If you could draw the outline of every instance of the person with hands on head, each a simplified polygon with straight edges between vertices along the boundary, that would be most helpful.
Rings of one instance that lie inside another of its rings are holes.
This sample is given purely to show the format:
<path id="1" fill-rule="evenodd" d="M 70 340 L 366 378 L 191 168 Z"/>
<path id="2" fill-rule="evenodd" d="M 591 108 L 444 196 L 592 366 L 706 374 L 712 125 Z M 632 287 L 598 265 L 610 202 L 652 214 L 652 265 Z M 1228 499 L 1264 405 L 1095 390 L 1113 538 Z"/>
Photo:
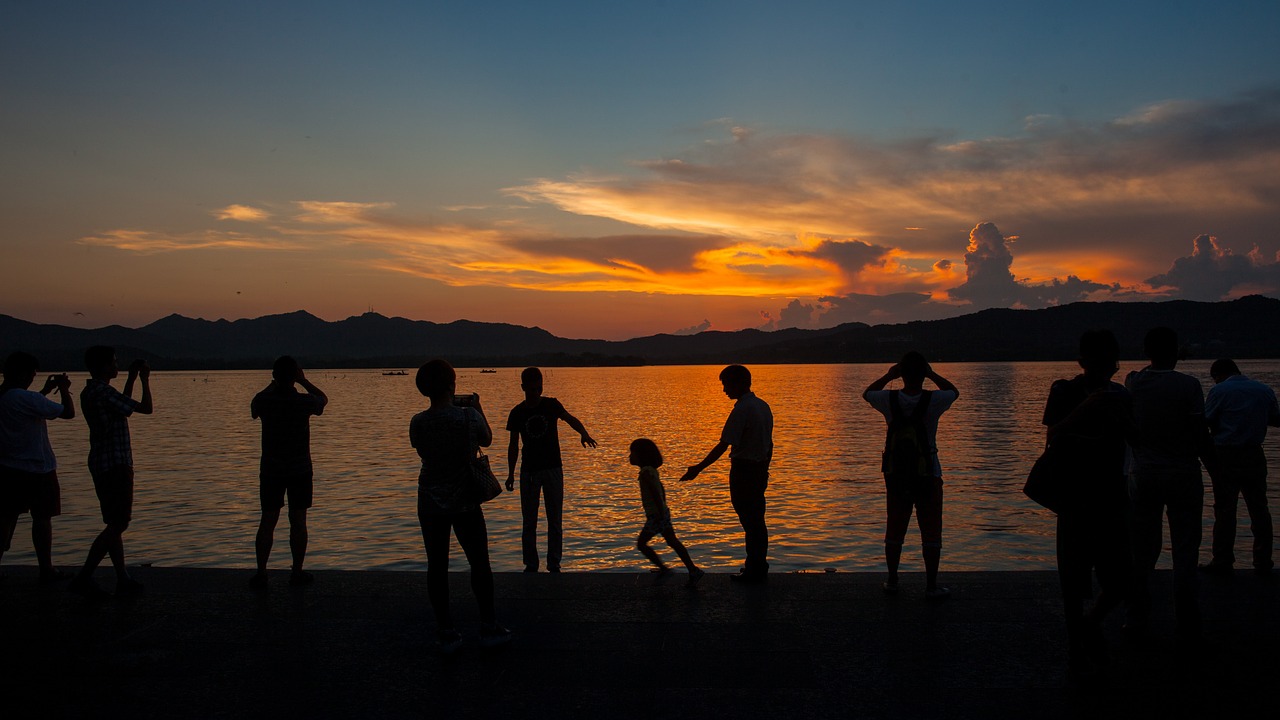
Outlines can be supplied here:
<path id="1" fill-rule="evenodd" d="M 65 374 L 48 376 L 40 392 L 29 391 L 38 371 L 38 360 L 29 353 L 19 351 L 7 356 L 3 368 L 4 381 L 0 386 L 0 556 L 9 549 L 19 516 L 29 511 L 32 518 L 31 537 L 39 568 L 40 583 L 48 585 L 64 577 L 52 564 L 52 517 L 61 514 L 60 491 L 56 470 L 56 461 L 48 437 L 46 420 L 75 418 L 75 409 L 69 389 L 70 381 Z M 46 397 L 56 389 L 60 401 L 54 402 Z"/>
<path id="2" fill-rule="evenodd" d="M 267 564 L 272 549 L 274 532 L 287 494 L 290 531 L 289 538 L 292 560 L 291 585 L 309 585 L 314 577 L 303 569 L 308 542 L 307 515 L 313 499 L 313 468 L 310 450 L 309 418 L 322 414 L 328 402 L 327 395 L 306 378 L 304 371 L 292 356 L 280 356 L 273 365 L 271 384 L 253 398 L 250 408 L 252 418 L 262 421 L 260 473 L 260 495 L 261 518 L 255 541 L 257 572 L 250 580 L 251 587 L 260 590 L 267 588 Z M 301 386 L 307 393 L 299 393 L 294 384 Z"/>
<path id="3" fill-rule="evenodd" d="M 116 596 L 138 595 L 144 587 L 127 572 L 122 535 L 131 523 L 134 488 L 134 469 L 128 418 L 134 413 L 153 414 L 153 398 L 149 380 L 150 368 L 141 358 L 130 364 L 122 391 L 115 390 L 109 383 L 120 374 L 115 349 L 108 346 L 93 346 L 85 352 L 85 364 L 91 376 L 81 394 L 81 408 L 90 430 L 88 464 L 106 527 L 93 541 L 84 565 L 67 588 L 93 601 L 107 595 L 93 580 L 93 573 L 105 556 L 110 556 L 116 575 Z M 132 399 L 133 389 L 139 382 L 141 386 L 141 399 Z"/>
<path id="4" fill-rule="evenodd" d="M 679 481 L 691 481 L 729 450 L 730 456 L 729 486 L 731 502 L 743 529 L 746 558 L 742 571 L 730 577 L 735 581 L 749 584 L 762 583 L 767 580 L 768 531 L 765 519 L 766 503 L 765 494 L 769 478 L 769 468 L 773 454 L 773 415 L 770 406 L 751 392 L 751 372 L 743 365 L 729 365 L 718 375 L 724 392 L 735 404 L 723 428 L 719 441 L 701 462 L 689 467 Z"/>
<path id="5" fill-rule="evenodd" d="M 578 433 L 583 447 L 595 448 L 598 444 L 590 435 L 581 421 L 569 413 L 557 399 L 543 396 L 543 375 L 537 367 L 529 367 L 521 372 L 521 386 L 526 398 L 511 410 L 506 427 L 511 434 L 508 452 L 508 475 L 505 487 L 509 491 L 514 489 L 517 461 L 520 469 L 520 499 L 522 515 L 522 553 L 525 572 L 537 572 L 540 563 L 536 545 L 540 498 L 545 498 L 547 521 L 547 570 L 553 573 L 560 573 L 563 550 L 563 522 L 564 476 L 556 422 L 562 420 Z"/>
<path id="6" fill-rule="evenodd" d="M 898 569 L 907 528 L 914 508 L 920 530 L 926 574 L 926 598 L 936 600 L 948 597 L 948 589 L 937 585 L 942 541 L 942 475 L 937 453 L 936 436 L 939 418 L 959 398 L 959 391 L 952 383 L 935 372 L 921 353 L 912 350 L 864 390 L 863 398 L 884 416 L 888 425 L 882 468 L 885 476 L 887 513 L 885 551 L 888 576 L 882 587 L 887 594 L 896 593 L 898 586 Z M 889 383 L 900 379 L 903 384 L 902 390 L 884 390 Z M 938 390 L 923 390 L 923 383 L 927 378 Z"/>

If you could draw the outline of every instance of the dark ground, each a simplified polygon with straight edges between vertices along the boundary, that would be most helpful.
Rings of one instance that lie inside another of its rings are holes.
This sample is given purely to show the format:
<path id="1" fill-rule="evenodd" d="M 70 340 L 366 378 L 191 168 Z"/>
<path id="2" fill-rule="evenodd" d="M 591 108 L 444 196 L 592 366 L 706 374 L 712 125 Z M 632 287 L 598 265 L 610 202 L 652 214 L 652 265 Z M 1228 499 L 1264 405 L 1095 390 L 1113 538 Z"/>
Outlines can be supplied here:
<path id="1" fill-rule="evenodd" d="M 906 574 L 898 597 L 882 595 L 879 574 L 774 574 L 766 586 L 739 587 L 722 574 L 709 575 L 695 588 L 686 587 L 683 573 L 662 577 L 647 573 L 498 574 L 499 617 L 516 633 L 512 645 L 492 652 L 480 649 L 466 574 L 452 575 L 454 607 L 467 644 L 455 658 L 437 656 L 423 573 L 319 571 L 312 587 L 291 589 L 282 570 L 264 596 L 248 589 L 244 570 L 139 568 L 134 576 L 148 585 L 143 597 L 92 604 L 65 591 L 37 586 L 34 568 L 9 567 L 1 589 L 4 717 L 236 718 L 240 717 L 621 718 L 1047 718 L 1163 715 L 1174 718 L 1222 716 L 1229 712 L 1275 717 L 1280 659 L 1280 575 L 1262 579 L 1242 570 L 1230 578 L 1202 578 L 1208 649 L 1182 654 L 1173 645 L 1169 573 L 1156 573 L 1155 639 L 1138 646 L 1120 638 L 1121 612 L 1107 624 L 1114 658 L 1107 683 L 1069 684 L 1065 674 L 1065 642 L 1054 572 L 943 573 L 953 597 L 939 604 L 923 600 L 921 577 Z"/>

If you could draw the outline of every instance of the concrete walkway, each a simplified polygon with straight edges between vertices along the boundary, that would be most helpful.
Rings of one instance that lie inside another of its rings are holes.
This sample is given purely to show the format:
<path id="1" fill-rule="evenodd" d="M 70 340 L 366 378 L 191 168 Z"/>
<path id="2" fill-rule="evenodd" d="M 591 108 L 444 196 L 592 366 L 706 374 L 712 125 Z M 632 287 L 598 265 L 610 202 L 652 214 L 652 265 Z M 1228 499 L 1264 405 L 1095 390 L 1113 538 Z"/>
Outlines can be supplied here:
<path id="1" fill-rule="evenodd" d="M 1157 638 L 1139 647 L 1120 639 L 1118 613 L 1107 627 L 1114 658 L 1108 686 L 1071 687 L 1064 676 L 1065 643 L 1055 573 L 943 573 L 953 597 L 939 604 L 923 600 L 921 577 L 904 574 L 901 594 L 886 598 L 875 574 L 778 574 L 765 586 L 738 587 L 724 574 L 709 575 L 695 588 L 686 587 L 683 572 L 664 577 L 648 574 L 497 575 L 499 617 L 517 636 L 507 648 L 484 652 L 477 644 L 474 607 L 464 573 L 452 575 L 455 614 L 468 644 L 449 660 L 435 654 L 423 573 L 320 571 L 308 589 L 290 588 L 283 570 L 265 595 L 248 590 L 246 570 L 138 568 L 135 576 L 148 586 L 143 597 L 92 604 L 59 589 L 40 588 L 32 568 L 7 567 L 0 595 L 3 624 L 5 716 L 172 718 L 306 717 L 573 718 L 1013 718 L 1095 717 L 1153 712 L 1172 717 L 1212 716 L 1251 710 L 1273 717 L 1280 652 L 1280 577 L 1260 578 L 1241 570 L 1232 578 L 1204 578 L 1202 594 L 1209 648 L 1188 657 L 1173 648 L 1169 573 L 1155 575 Z"/>

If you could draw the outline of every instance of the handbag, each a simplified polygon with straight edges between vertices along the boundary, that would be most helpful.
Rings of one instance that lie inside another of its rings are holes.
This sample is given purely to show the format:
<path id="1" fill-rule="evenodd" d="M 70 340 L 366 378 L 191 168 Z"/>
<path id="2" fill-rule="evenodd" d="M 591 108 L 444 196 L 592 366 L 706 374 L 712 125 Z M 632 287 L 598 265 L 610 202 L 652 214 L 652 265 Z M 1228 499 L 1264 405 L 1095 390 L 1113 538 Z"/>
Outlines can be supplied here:
<path id="1" fill-rule="evenodd" d="M 1069 474 L 1061 451 L 1055 450 L 1054 446 L 1048 444 L 1045 449 L 1033 464 L 1023 488 L 1024 494 L 1038 504 L 1056 513 L 1060 512 L 1068 502 L 1069 486 Z"/>
<path id="2" fill-rule="evenodd" d="M 473 436 L 471 429 L 472 422 L 470 414 L 468 414 L 469 463 L 470 477 L 463 493 L 468 504 L 480 505 L 499 495 L 502 491 L 502 486 L 492 471 L 488 456 L 484 454 L 479 445 L 469 439 Z"/>

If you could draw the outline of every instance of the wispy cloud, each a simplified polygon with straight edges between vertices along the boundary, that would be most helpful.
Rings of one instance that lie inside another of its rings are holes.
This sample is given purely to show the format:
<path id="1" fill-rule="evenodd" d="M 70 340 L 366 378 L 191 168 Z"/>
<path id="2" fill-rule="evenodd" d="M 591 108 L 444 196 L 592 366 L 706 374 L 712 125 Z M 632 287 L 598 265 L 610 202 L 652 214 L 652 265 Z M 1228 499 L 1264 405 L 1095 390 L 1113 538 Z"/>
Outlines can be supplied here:
<path id="1" fill-rule="evenodd" d="M 140 254 L 146 254 L 198 250 L 299 250 L 305 248 L 301 244 L 285 239 L 226 232 L 206 231 L 184 234 L 169 234 L 138 230 L 115 230 L 82 238 L 78 242 L 86 245 L 108 247 Z"/>
<path id="2" fill-rule="evenodd" d="M 262 209 L 246 205 L 233 204 L 213 212 L 214 217 L 220 220 L 234 220 L 250 222 L 259 222 L 265 220 L 269 217 L 269 213 Z"/>

